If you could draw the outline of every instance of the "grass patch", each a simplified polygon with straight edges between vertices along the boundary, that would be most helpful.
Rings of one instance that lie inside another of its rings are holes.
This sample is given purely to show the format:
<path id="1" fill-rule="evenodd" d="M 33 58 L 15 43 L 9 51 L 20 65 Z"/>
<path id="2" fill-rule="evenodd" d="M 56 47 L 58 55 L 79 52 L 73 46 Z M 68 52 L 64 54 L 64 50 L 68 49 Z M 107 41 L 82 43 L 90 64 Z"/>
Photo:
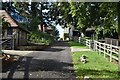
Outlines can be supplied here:
<path id="1" fill-rule="evenodd" d="M 88 49 L 88 47 L 83 44 L 73 41 L 70 41 L 68 42 L 71 47 L 78 48 L 83 48 Z"/>
<path id="2" fill-rule="evenodd" d="M 84 76 L 89 76 L 91 78 L 120 78 L 120 76 L 118 76 L 118 65 L 114 63 L 112 63 L 105 59 L 102 55 L 98 55 L 96 52 L 90 51 L 83 51 L 79 52 L 74 52 L 72 55 L 74 67 L 76 72 L 78 76 L 78 77 L 82 78 Z M 87 56 L 88 58 L 87 57 L 88 62 L 85 64 L 84 64 L 79 61 L 79 58 L 82 54 L 83 56 L 83 54 Z"/>

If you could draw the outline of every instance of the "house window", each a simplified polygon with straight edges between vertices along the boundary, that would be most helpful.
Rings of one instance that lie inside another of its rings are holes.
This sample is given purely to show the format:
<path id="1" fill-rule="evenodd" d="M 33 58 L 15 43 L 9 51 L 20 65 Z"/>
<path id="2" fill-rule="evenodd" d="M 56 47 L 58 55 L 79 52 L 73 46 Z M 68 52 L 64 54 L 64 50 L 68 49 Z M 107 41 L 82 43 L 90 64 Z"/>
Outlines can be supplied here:
<path id="1" fill-rule="evenodd" d="M 12 31 L 14 31 L 10 28 L 8 28 L 7 31 L 7 35 L 12 35 Z"/>

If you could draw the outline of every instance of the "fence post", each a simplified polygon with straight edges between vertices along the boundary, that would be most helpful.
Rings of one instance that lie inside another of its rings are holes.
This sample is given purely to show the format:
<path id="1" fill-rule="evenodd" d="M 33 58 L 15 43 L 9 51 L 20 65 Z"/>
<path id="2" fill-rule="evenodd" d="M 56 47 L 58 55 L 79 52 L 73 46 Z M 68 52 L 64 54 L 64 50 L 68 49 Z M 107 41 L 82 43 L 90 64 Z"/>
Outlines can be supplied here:
<path id="1" fill-rule="evenodd" d="M 110 62 L 112 62 L 112 45 L 110 43 L 110 49 L 109 47 L 110 51 Z"/>
<path id="2" fill-rule="evenodd" d="M 96 52 L 96 43 L 94 39 L 94 49 Z"/>
<path id="3" fill-rule="evenodd" d="M 99 48 L 98 49 L 98 53 L 100 56 L 100 46 L 101 46 L 99 42 L 98 43 L 99 47 L 98 45 Z"/>
<path id="4" fill-rule="evenodd" d="M 97 45 L 97 41 L 95 41 L 96 51 L 98 51 Z"/>
<path id="5" fill-rule="evenodd" d="M 104 42 L 104 44 L 104 57 L 105 59 L 105 54 L 106 46 Z"/>
<path id="6" fill-rule="evenodd" d="M 97 41 L 95 41 L 95 42 L 96 50 L 98 53 L 98 49 L 97 46 L 98 48 Z"/>
<path id="7" fill-rule="evenodd" d="M 91 48 L 91 40 L 89 40 L 89 48 Z"/>
<path id="8" fill-rule="evenodd" d="M 118 60 L 119 64 L 118 68 L 119 70 L 119 75 L 120 73 L 120 46 L 118 46 L 119 51 L 118 54 Z"/>
<path id="9" fill-rule="evenodd" d="M 78 37 L 79 42 L 78 40 L 79 44 L 81 41 L 81 37 Z"/>
<path id="10" fill-rule="evenodd" d="M 109 44 L 107 44 L 106 47 L 107 53 L 109 53 Z"/>
<path id="11" fill-rule="evenodd" d="M 87 39 L 85 39 L 85 44 L 87 47 Z"/>

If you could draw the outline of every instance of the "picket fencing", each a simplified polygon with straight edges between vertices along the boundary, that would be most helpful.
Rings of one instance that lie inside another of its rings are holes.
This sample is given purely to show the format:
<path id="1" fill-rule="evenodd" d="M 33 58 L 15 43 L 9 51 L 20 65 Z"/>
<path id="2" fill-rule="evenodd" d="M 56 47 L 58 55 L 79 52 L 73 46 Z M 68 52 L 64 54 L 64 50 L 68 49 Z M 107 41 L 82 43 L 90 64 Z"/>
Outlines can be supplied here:
<path id="1" fill-rule="evenodd" d="M 111 63 L 113 59 L 118 61 L 119 59 L 119 46 L 115 46 L 110 44 L 103 43 L 95 40 L 92 42 L 94 43 L 93 48 L 96 52 L 97 50 L 99 54 L 103 53 L 104 57 L 110 56 L 109 57 L 109 59 Z M 91 44 L 92 40 L 86 39 L 86 47 L 87 45 L 90 49 L 91 48 Z"/>

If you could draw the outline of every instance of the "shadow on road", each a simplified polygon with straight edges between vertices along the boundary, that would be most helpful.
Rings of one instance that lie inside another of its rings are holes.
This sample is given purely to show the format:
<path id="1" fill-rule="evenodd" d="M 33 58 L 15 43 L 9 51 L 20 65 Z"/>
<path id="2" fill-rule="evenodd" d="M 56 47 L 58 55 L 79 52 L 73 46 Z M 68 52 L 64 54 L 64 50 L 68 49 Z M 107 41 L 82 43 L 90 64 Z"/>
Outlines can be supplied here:
<path id="1" fill-rule="evenodd" d="M 59 52 L 64 50 L 66 49 L 56 48 L 50 47 L 52 48 L 49 48 L 42 51 L 44 51 L 55 52 Z"/>
<path id="2" fill-rule="evenodd" d="M 20 72 L 20 71 L 24 72 L 24 78 L 29 78 L 29 72 L 33 72 L 46 71 L 46 72 L 49 71 L 53 71 L 66 74 L 66 75 L 70 74 L 75 75 L 74 73 L 73 64 L 69 63 L 61 62 L 55 60 L 45 59 L 46 60 L 38 59 L 34 59 L 31 57 L 20 57 L 20 59 L 18 60 L 19 61 L 6 68 L 1 69 L 4 70 L 2 72 L 4 73 L 9 72 L 7 76 L 7 78 L 14 78 L 15 74 L 15 72 Z"/>
<path id="3" fill-rule="evenodd" d="M 57 46 L 62 47 L 60 46 L 64 47 L 68 47 L 69 45 L 67 42 L 69 41 L 56 41 L 53 46 Z"/>
<path id="4" fill-rule="evenodd" d="M 7 75 L 7 78 L 8 78 L 10 79 L 13 78 L 14 74 L 19 68 L 21 65 L 23 65 L 23 62 L 24 62 L 24 78 L 29 78 L 29 67 L 32 59 L 32 57 L 26 57 L 26 61 L 23 61 L 23 60 L 25 57 L 20 57 L 18 61 L 12 64 L 11 64 L 11 66 L 10 65 L 2 68 L 2 71 L 4 74 L 5 72 L 9 71 L 8 75 Z M 22 62 L 23 61 L 23 62 Z"/>

